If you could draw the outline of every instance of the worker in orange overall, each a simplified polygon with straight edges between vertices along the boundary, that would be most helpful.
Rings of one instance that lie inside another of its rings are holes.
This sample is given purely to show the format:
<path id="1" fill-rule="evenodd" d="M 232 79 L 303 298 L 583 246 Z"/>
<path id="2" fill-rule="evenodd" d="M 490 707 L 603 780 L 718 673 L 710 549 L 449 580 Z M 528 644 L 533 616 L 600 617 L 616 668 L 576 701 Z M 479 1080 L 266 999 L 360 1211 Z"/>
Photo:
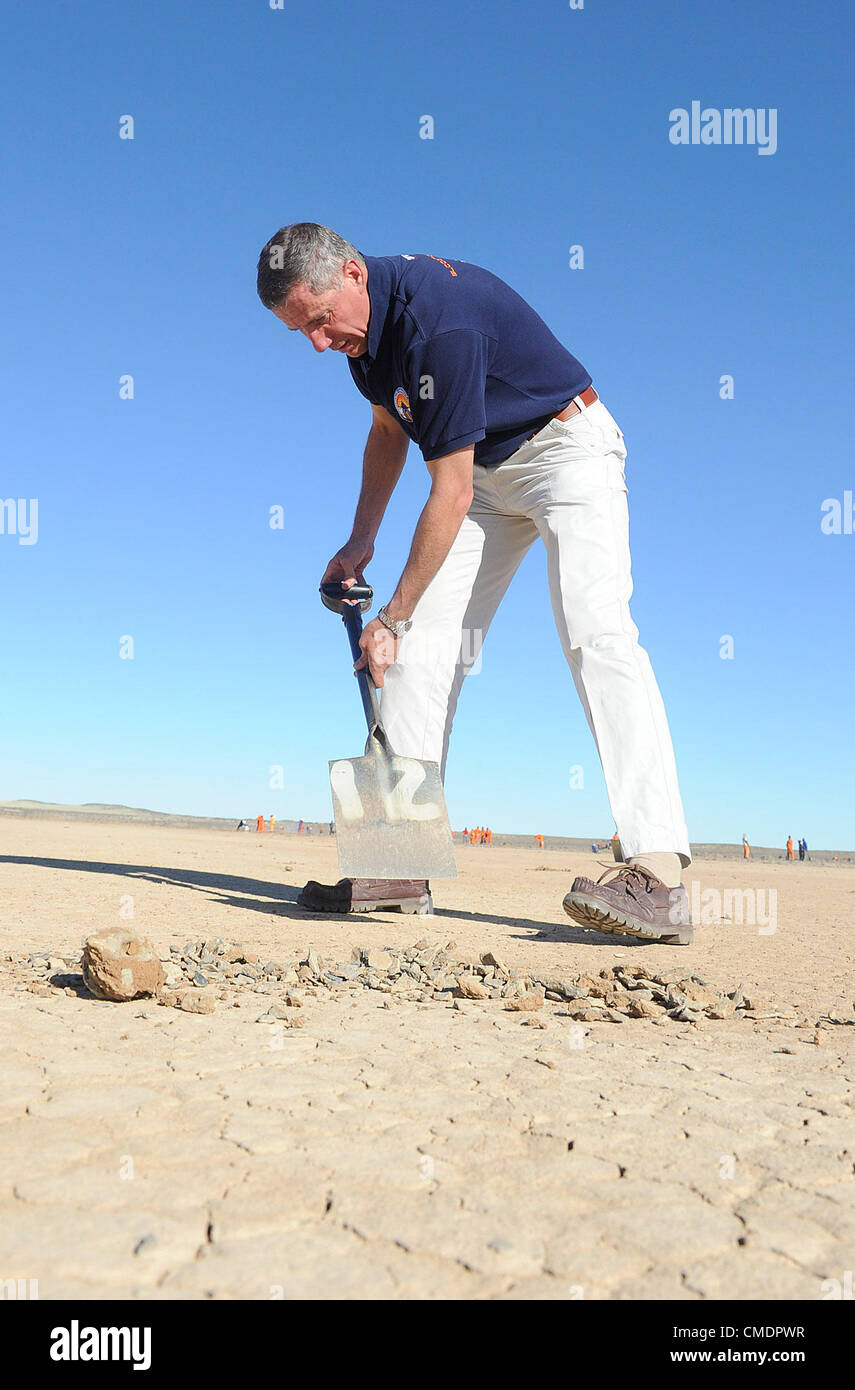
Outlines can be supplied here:
<path id="1" fill-rule="evenodd" d="M 264 817 L 260 814 L 256 819 L 256 829 L 257 833 L 262 833 L 264 829 Z"/>
<path id="2" fill-rule="evenodd" d="M 793 838 L 789 835 L 786 844 L 786 856 L 788 861 L 794 861 L 794 851 Z"/>
<path id="3" fill-rule="evenodd" d="M 746 861 L 750 859 L 750 845 L 745 834 L 744 834 L 742 839 L 743 849 L 743 856 Z"/>
<path id="4" fill-rule="evenodd" d="M 491 828 L 487 828 L 485 833 L 488 846 L 492 846 L 492 832 Z"/>
<path id="5" fill-rule="evenodd" d="M 269 833 L 273 834 L 275 827 L 275 817 L 271 814 L 269 821 Z"/>
<path id="6" fill-rule="evenodd" d="M 544 848 L 544 837 L 541 833 L 534 836 L 536 847 L 540 848 Z"/>

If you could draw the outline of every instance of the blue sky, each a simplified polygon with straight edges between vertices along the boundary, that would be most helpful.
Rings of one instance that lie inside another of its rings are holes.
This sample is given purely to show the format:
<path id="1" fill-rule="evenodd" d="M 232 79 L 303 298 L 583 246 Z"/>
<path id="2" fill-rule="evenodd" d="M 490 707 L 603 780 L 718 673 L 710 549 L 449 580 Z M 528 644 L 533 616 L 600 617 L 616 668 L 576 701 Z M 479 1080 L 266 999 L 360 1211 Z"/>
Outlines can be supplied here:
<path id="1" fill-rule="evenodd" d="M 0 498 L 39 498 L 38 543 L 0 534 L 4 658 L 0 798 L 117 802 L 200 814 L 329 817 L 328 758 L 358 752 L 364 738 L 343 632 L 316 599 L 319 573 L 349 532 L 369 414 L 342 360 L 288 333 L 256 300 L 253 277 L 260 248 L 281 223 L 309 219 L 333 225 L 368 254 L 426 251 L 485 264 L 526 296 L 584 365 L 627 436 L 636 620 L 666 699 L 692 839 L 780 843 L 790 831 L 818 848 L 855 846 L 853 535 L 821 533 L 821 503 L 855 488 L 846 406 L 851 399 L 852 11 L 848 4 L 726 0 L 713 7 L 589 0 L 577 11 L 565 3 L 296 3 L 92 1 L 19 7 L 3 21 L 3 439 Z M 447 785 L 452 820 L 514 831 L 606 836 L 613 827 L 595 751 L 552 625 L 542 552 L 532 551 L 507 596 L 457 714 Z M 778 149 L 669 143 L 669 111 L 701 105 L 778 110 Z M 396 582 L 429 479 L 414 446 L 368 574 L 382 598 Z M 272 504 L 286 507 L 285 530 L 268 528 Z M 119 400 L 119 377 L 133 374 L 135 399 Z M 134 116 L 135 139 L 119 140 L 119 118 Z M 419 139 L 421 115 L 434 116 L 435 139 Z M 584 270 L 568 268 L 572 244 L 584 246 Z M 721 375 L 734 376 L 734 399 L 719 399 Z M 584 767 L 584 789 L 570 790 L 570 767 Z M 134 660 L 119 659 L 124 635 L 134 637 Z M 722 636 L 733 637 L 733 660 L 720 659 Z M 283 767 L 283 789 L 269 788 L 273 766 Z"/>

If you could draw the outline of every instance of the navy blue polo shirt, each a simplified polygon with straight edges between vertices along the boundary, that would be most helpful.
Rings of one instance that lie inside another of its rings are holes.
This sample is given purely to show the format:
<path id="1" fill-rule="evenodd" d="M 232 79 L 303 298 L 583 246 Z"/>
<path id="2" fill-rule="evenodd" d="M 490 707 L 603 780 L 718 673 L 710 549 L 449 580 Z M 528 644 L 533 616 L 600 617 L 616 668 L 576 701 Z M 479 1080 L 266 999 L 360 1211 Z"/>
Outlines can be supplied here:
<path id="1" fill-rule="evenodd" d="M 428 462 L 473 444 L 475 461 L 485 465 L 500 463 L 590 384 L 591 376 L 558 340 L 526 301 L 497 276 L 473 264 L 421 254 L 366 258 L 370 307 L 367 353 L 347 360 L 354 380 L 364 397 L 393 414 Z"/>

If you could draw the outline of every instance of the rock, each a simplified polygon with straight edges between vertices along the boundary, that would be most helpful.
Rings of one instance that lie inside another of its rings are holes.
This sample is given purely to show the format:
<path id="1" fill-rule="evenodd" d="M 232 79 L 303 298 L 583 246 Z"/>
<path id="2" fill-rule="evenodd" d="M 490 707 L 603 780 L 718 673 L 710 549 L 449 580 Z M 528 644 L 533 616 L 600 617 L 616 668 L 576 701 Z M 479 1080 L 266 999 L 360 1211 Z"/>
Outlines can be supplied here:
<path id="1" fill-rule="evenodd" d="M 703 1015 L 700 1011 L 684 1002 L 670 1011 L 670 1016 L 676 1021 L 694 1024 L 698 1024 Z"/>
<path id="2" fill-rule="evenodd" d="M 117 1001 L 126 1001 L 140 996 L 156 994 L 166 979 L 159 959 L 150 941 L 135 936 L 125 930 L 118 928 L 94 934 L 87 939 L 84 945 L 82 967 L 84 982 L 91 993 L 99 998 Z"/>
<path id="3" fill-rule="evenodd" d="M 582 973 L 575 983 L 579 993 L 577 998 L 603 998 L 612 991 L 613 985 L 611 976 L 608 980 Z"/>
<path id="4" fill-rule="evenodd" d="M 363 959 L 366 966 L 372 970 L 385 971 L 389 971 L 397 965 L 395 958 L 387 951 L 383 949 L 373 948 L 365 951 L 363 955 Z"/>
<path id="5" fill-rule="evenodd" d="M 752 992 L 748 995 L 744 995 L 743 1008 L 756 1012 L 768 1012 L 774 1010 L 773 1002 L 769 997 Z"/>
<path id="6" fill-rule="evenodd" d="M 481 955 L 480 960 L 482 964 L 489 967 L 493 967 L 504 973 L 506 977 L 510 973 L 507 966 L 503 960 L 495 955 L 491 952 L 486 952 Z"/>
<path id="7" fill-rule="evenodd" d="M 537 991 L 533 990 L 508 1000 L 505 1005 L 506 1011 L 534 1011 L 543 1008 L 544 996 Z"/>
<path id="8" fill-rule="evenodd" d="M 594 1022 L 599 1020 L 604 1016 L 605 1010 L 601 1007 L 596 1006 L 592 1000 L 588 999 L 567 1002 L 566 1013 L 576 1022 Z"/>
<path id="9" fill-rule="evenodd" d="M 703 1006 L 716 1004 L 719 1000 L 719 996 L 716 991 L 700 983 L 693 977 L 681 981 L 679 986 L 686 999 L 692 1003 L 698 1004 Z"/>
<path id="10" fill-rule="evenodd" d="M 185 1012 L 200 1014 L 212 1014 L 215 1010 L 215 998 L 212 993 L 204 992 L 196 988 L 181 990 L 175 997 L 175 1006 Z"/>
<path id="11" fill-rule="evenodd" d="M 705 1012 L 707 1016 L 712 1019 L 726 1019 L 732 1017 L 735 1010 L 732 999 L 722 998 L 716 1000 L 707 1006 Z"/>
<path id="12" fill-rule="evenodd" d="M 550 993 L 554 993 L 563 999 L 568 1000 L 585 997 L 585 991 L 559 978 L 551 977 L 531 977 L 531 983 L 539 986 Z"/>
<path id="13" fill-rule="evenodd" d="M 490 997 L 490 992 L 480 981 L 466 975 L 462 975 L 457 978 L 457 989 L 459 997 L 474 999 L 484 999 Z"/>
<path id="14" fill-rule="evenodd" d="M 628 1006 L 628 1012 L 632 1017 L 650 1019 L 658 1019 L 661 1015 L 663 1011 L 663 1006 L 647 1000 L 636 997 L 632 997 L 629 1001 Z"/>
<path id="15" fill-rule="evenodd" d="M 604 998 L 604 1002 L 609 1008 L 618 1009 L 627 1009 L 632 997 L 628 991 L 624 990 L 612 990 Z"/>

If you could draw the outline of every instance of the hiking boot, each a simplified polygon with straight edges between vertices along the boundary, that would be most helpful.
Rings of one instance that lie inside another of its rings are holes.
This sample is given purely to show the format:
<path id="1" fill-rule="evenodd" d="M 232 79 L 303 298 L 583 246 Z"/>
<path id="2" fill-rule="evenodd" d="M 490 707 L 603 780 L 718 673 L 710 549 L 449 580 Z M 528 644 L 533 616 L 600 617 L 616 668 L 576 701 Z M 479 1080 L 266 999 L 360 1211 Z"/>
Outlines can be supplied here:
<path id="1" fill-rule="evenodd" d="M 684 886 L 670 888 L 649 870 L 640 865 L 624 864 L 617 868 L 609 867 L 596 883 L 587 877 L 577 877 L 563 901 L 564 909 L 572 919 L 583 926 L 614 934 L 625 935 L 665 944 L 688 945 L 693 941 L 688 895 Z"/>
<path id="2" fill-rule="evenodd" d="M 300 893 L 296 903 L 308 910 L 329 914 L 386 910 L 393 910 L 420 915 L 433 915 L 433 901 L 427 880 L 365 879 L 343 878 L 334 885 L 325 885 L 309 880 Z"/>

